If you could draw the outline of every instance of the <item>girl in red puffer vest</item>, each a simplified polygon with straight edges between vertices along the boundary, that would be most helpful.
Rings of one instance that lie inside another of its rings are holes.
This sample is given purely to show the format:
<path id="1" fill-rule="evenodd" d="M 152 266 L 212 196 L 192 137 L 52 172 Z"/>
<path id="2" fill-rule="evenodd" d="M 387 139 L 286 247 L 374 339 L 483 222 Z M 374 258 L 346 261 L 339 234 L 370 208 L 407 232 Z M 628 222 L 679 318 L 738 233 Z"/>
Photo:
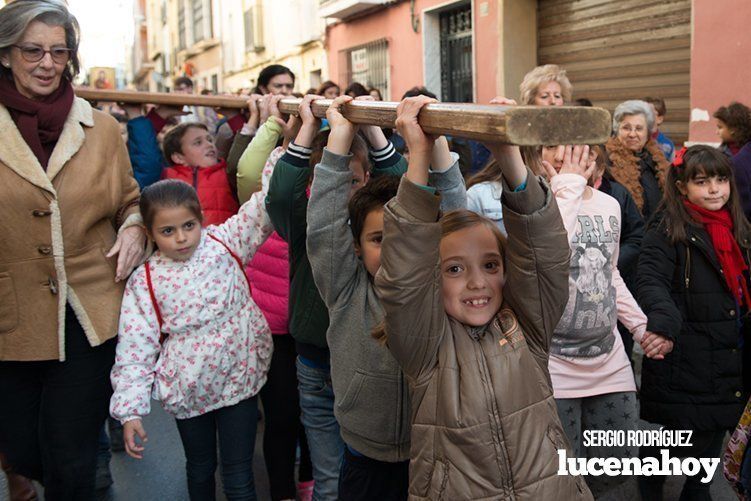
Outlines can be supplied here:
<path id="1" fill-rule="evenodd" d="M 163 146 L 165 158 L 174 165 L 163 170 L 161 179 L 178 179 L 189 183 L 196 189 L 203 211 L 203 226 L 220 224 L 238 212 L 239 205 L 228 179 L 225 159 L 219 159 L 213 137 L 204 124 L 191 122 L 178 125 L 165 136 Z"/>

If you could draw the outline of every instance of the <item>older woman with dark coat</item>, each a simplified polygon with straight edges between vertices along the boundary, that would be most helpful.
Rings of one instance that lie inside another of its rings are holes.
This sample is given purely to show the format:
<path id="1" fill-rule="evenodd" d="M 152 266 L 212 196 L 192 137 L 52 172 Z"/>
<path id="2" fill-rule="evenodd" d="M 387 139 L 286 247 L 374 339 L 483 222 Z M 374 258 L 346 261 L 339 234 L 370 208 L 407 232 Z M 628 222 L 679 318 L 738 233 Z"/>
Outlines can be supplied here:
<path id="1" fill-rule="evenodd" d="M 145 235 L 138 212 L 139 192 L 116 120 L 75 97 L 71 80 L 78 70 L 78 24 L 62 0 L 17 0 L 0 9 L 0 159 L 0 305 L 0 452 L 13 472 L 42 481 L 46 499 L 93 499 L 98 436 L 107 413 L 111 389 L 109 374 L 115 355 L 115 343 L 124 281 L 144 254 Z"/>
<path id="2" fill-rule="evenodd" d="M 637 205 L 646 222 L 655 211 L 662 197 L 663 186 L 669 164 L 658 144 L 651 137 L 655 127 L 655 117 L 648 103 L 637 100 L 629 100 L 618 105 L 613 114 L 613 135 L 606 145 L 606 150 L 611 173 L 614 180 L 627 188 Z"/>

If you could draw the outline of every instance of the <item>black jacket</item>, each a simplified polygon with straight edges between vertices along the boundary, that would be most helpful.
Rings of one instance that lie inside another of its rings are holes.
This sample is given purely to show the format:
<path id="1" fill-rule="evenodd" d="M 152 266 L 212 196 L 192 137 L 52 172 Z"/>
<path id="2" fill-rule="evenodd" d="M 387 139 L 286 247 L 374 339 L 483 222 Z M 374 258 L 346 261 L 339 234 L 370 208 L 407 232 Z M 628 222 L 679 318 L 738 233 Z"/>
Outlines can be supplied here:
<path id="1" fill-rule="evenodd" d="M 619 253 L 617 267 L 625 283 L 634 296 L 636 291 L 635 285 L 636 272 L 644 231 L 644 222 L 640 212 L 632 196 L 624 186 L 615 181 L 603 178 L 599 190 L 609 195 L 617 200 L 621 208 L 621 227 Z"/>
<path id="2" fill-rule="evenodd" d="M 725 281 L 709 236 L 703 228 L 689 227 L 687 243 L 671 244 L 661 221 L 661 214 L 656 214 L 645 234 L 638 266 L 637 288 L 639 302 L 648 319 L 648 330 L 674 339 L 674 350 L 661 361 L 644 358 L 641 391 L 641 416 L 645 420 L 673 427 L 709 431 L 735 428 L 748 398 L 749 385 L 744 385 L 743 370 L 749 355 L 750 338 L 741 349 L 741 337 L 747 323 Z M 747 240 L 740 247 L 748 262 L 749 244 Z"/>

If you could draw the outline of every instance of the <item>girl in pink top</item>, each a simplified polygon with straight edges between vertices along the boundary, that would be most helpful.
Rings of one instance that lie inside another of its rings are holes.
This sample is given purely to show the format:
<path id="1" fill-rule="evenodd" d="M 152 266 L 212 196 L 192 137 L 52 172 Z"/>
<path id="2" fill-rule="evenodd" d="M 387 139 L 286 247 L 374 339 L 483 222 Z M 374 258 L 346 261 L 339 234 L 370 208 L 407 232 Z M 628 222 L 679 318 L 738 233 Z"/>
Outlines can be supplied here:
<path id="1" fill-rule="evenodd" d="M 617 268 L 621 222 L 620 204 L 613 198 L 587 185 L 596 167 L 596 154 L 587 146 L 555 146 L 542 148 L 543 164 L 569 237 L 571 252 L 571 264 L 569 280 L 569 300 L 552 339 L 549 367 L 560 419 L 577 457 L 634 457 L 638 451 L 629 447 L 585 447 L 583 432 L 587 430 L 637 430 L 638 416 L 634 376 L 617 329 L 618 319 L 628 328 L 637 342 L 641 342 L 646 330 L 647 319 L 626 287 Z M 596 496 L 627 477 L 586 477 Z M 671 343 L 663 338 L 657 338 L 645 351 L 649 357 L 662 358 Z"/>

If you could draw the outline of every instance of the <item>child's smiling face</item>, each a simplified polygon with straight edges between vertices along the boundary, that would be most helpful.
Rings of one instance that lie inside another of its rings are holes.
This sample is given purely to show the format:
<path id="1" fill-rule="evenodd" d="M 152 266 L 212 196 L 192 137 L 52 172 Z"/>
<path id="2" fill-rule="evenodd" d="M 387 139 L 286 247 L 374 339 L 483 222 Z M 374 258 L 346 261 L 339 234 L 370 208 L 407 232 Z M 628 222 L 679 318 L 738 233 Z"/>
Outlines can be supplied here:
<path id="1" fill-rule="evenodd" d="M 730 197 L 731 188 L 729 178 L 725 176 L 713 176 L 709 177 L 702 173 L 684 183 L 678 180 L 677 185 L 680 192 L 691 202 L 707 210 L 714 211 L 722 209 L 727 203 Z"/>
<path id="2" fill-rule="evenodd" d="M 498 240 L 491 230 L 483 224 L 476 224 L 447 235 L 441 239 L 440 248 L 442 291 L 445 311 L 448 315 L 466 325 L 477 327 L 485 325 L 493 318 L 500 309 L 503 299 L 502 290 L 504 282 L 504 268 Z"/>

